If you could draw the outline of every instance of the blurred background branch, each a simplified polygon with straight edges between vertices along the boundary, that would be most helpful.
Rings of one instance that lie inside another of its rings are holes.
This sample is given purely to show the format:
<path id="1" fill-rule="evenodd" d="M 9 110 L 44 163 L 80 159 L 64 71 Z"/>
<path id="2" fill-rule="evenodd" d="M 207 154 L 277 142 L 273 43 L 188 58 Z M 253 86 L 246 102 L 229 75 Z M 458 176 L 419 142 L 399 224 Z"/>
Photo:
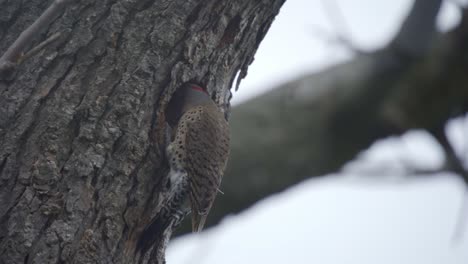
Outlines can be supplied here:
<path id="1" fill-rule="evenodd" d="M 306 75 L 294 81 L 283 84 L 276 89 L 235 107 L 231 115 L 232 143 L 232 154 L 222 188 L 225 195 L 220 195 L 210 216 L 209 225 L 213 225 L 226 215 L 243 210 L 264 197 L 281 191 L 310 177 L 318 177 L 337 170 L 378 139 L 402 133 L 411 129 L 420 128 L 431 131 L 434 127 L 443 127 L 450 118 L 465 113 L 468 100 L 468 92 L 464 87 L 468 84 L 466 54 L 468 32 L 467 13 L 463 13 L 462 23 L 450 32 L 436 36 L 435 29 L 435 19 L 442 1 L 427 1 L 417 0 L 397 35 L 387 47 L 365 55 L 361 54 L 352 61 L 332 67 L 322 72 Z"/>

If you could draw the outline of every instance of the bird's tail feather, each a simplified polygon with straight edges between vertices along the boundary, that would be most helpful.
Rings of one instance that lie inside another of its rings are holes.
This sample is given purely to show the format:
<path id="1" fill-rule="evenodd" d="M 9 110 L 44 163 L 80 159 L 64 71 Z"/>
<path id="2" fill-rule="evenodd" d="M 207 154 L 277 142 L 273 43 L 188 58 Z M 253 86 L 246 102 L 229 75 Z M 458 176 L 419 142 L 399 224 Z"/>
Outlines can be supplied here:
<path id="1" fill-rule="evenodd" d="M 139 251 L 145 254 L 153 245 L 157 248 L 166 245 L 161 245 L 161 243 L 166 243 L 172 232 L 172 229 L 177 227 L 182 221 L 186 215 L 190 212 L 190 208 L 184 204 L 188 202 L 186 198 L 187 193 L 186 189 L 189 188 L 187 177 L 187 173 L 183 171 L 175 171 L 171 170 L 170 174 L 171 192 L 171 196 L 165 205 L 141 234 L 136 247 L 137 252 Z"/>
<path id="2" fill-rule="evenodd" d="M 207 217 L 206 213 L 205 215 L 198 214 L 197 212 L 192 212 L 192 232 L 197 233 L 201 232 L 205 224 L 205 222 Z"/>

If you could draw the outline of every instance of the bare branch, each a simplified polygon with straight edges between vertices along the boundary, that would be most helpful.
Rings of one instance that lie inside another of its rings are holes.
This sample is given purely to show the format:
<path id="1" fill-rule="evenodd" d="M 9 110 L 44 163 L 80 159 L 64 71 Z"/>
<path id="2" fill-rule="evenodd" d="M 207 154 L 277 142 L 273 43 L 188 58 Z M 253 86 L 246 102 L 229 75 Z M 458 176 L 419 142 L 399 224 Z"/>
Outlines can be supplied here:
<path id="1" fill-rule="evenodd" d="M 435 20 L 441 5 L 442 0 L 415 0 L 412 8 L 406 19 L 403 23 L 399 32 L 393 41 L 392 45 L 402 52 L 407 56 L 411 56 L 418 57 L 426 53 L 431 44 L 436 31 Z"/>
<path id="2" fill-rule="evenodd" d="M 61 35 L 61 33 L 59 32 L 57 32 L 42 42 L 38 45 L 31 49 L 25 54 L 19 58 L 18 63 L 19 64 L 20 64 L 25 60 L 35 55 L 36 54 L 48 45 L 58 39 Z"/>
<path id="3" fill-rule="evenodd" d="M 353 44 L 351 31 L 340 9 L 338 4 L 333 0 L 322 0 L 321 2 L 324 10 L 329 18 L 334 27 L 337 32 L 335 37 L 331 39 L 333 42 L 341 45 L 347 48 L 351 51 L 357 54 L 364 54 L 365 52 L 355 45 Z"/>
<path id="4" fill-rule="evenodd" d="M 459 213 L 452 237 L 452 241 L 455 243 L 462 241 L 463 235 L 465 231 L 466 223 L 465 223 L 468 216 L 468 194 L 466 188 L 465 190 L 459 211 Z"/>
<path id="5" fill-rule="evenodd" d="M 467 186 L 468 184 L 468 173 L 464 167 L 461 161 L 457 155 L 453 147 L 449 141 L 443 127 L 440 127 L 429 131 L 439 143 L 443 149 L 445 153 L 446 159 L 446 165 L 447 169 L 456 173 L 460 175 L 464 181 Z"/>
<path id="6" fill-rule="evenodd" d="M 433 136 L 439 143 L 443 149 L 445 153 L 446 159 L 446 167 L 450 170 L 456 173 L 461 176 L 464 181 L 465 185 L 465 193 L 461 206 L 459 210 L 458 217 L 452 238 L 453 242 L 460 242 L 465 229 L 465 221 L 468 215 L 468 210 L 467 191 L 466 187 L 468 186 L 468 172 L 464 167 L 461 160 L 457 155 L 453 147 L 449 141 L 446 134 L 443 126 L 440 126 L 430 131 Z"/>
<path id="7" fill-rule="evenodd" d="M 233 109 L 230 122 L 232 134 L 236 135 L 232 142 L 231 156 L 223 186 L 226 195 L 220 196 L 216 203 L 224 206 L 216 206 L 210 217 L 217 219 L 233 211 L 239 211 L 265 196 L 282 190 L 307 178 L 326 175 L 337 170 L 376 140 L 390 135 L 402 133 L 413 128 L 427 129 L 454 116 L 451 109 L 467 98 L 462 85 L 467 80 L 465 72 L 467 65 L 462 56 L 466 31 L 444 33 L 440 38 L 434 38 L 436 17 L 440 1 L 426 1 L 418 0 L 403 24 L 400 32 L 389 46 L 381 50 L 357 57 L 352 61 L 329 69 L 325 72 L 307 75 Z M 434 171 L 413 171 L 414 177 L 434 175 Z M 396 109 L 402 123 L 387 114 L 389 110 Z M 286 111 L 278 107 L 283 101 L 288 96 Z M 429 43 L 420 44 L 420 40 L 433 43 L 434 49 L 429 49 Z M 409 33 L 415 34 L 409 40 L 401 39 Z M 423 50 L 411 53 L 413 48 L 422 46 Z M 434 95 L 448 94 L 444 97 Z M 431 113 L 427 114 L 429 104 Z M 410 40 L 417 41 L 413 45 Z M 457 28 L 464 27 L 461 23 Z"/>
<path id="8" fill-rule="evenodd" d="M 36 21 L 20 34 L 16 40 L 0 58 L 0 74 L 3 74 L 3 71 L 7 70 L 11 70 L 12 66 L 18 64 L 24 60 L 23 55 L 25 52 L 25 48 L 39 35 L 43 32 L 56 17 L 60 14 L 62 10 L 71 0 L 55 0 L 42 14 Z M 46 43 L 44 42 L 30 52 L 29 57 L 57 38 L 53 36 L 48 39 L 53 39 Z"/>

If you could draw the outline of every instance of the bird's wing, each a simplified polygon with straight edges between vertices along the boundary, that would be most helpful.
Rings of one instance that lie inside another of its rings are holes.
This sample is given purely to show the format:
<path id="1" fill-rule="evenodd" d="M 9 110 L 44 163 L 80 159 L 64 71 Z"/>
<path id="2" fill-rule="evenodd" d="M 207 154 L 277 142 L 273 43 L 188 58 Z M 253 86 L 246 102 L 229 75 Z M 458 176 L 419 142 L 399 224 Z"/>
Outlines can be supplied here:
<path id="1" fill-rule="evenodd" d="M 214 103 L 196 107 L 191 111 L 187 127 L 186 142 L 187 154 L 186 159 L 187 167 L 187 171 L 190 176 L 192 209 L 192 214 L 206 215 L 209 211 L 217 193 L 226 165 L 229 154 L 229 130 L 228 125 L 222 113 Z"/>

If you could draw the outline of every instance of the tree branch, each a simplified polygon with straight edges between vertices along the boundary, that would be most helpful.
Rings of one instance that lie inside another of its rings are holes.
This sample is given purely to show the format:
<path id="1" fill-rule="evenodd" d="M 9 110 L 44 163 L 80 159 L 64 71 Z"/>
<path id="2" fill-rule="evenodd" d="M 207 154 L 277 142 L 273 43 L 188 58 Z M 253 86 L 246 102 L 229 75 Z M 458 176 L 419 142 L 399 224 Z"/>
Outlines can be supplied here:
<path id="1" fill-rule="evenodd" d="M 361 55 L 366 53 L 358 47 L 353 44 L 351 31 L 350 31 L 345 19 L 340 9 L 338 4 L 333 0 L 322 0 L 321 3 L 325 12 L 333 25 L 336 31 L 336 37 L 332 39 L 332 41 L 345 47 L 356 54 L 360 54 Z"/>
<path id="2" fill-rule="evenodd" d="M 406 54 L 410 56 L 421 56 L 425 54 L 429 48 L 435 35 L 436 30 L 435 25 L 435 20 L 442 2 L 441 0 L 415 0 L 412 9 L 403 24 L 398 34 L 393 40 L 392 46 L 393 45 Z"/>
<path id="3" fill-rule="evenodd" d="M 6 75 L 10 76 L 12 71 L 15 66 L 36 53 L 41 49 L 54 40 L 59 37 L 55 35 L 51 36 L 50 38 L 31 50 L 26 57 L 23 55 L 27 46 L 48 27 L 51 22 L 60 14 L 63 9 L 71 0 L 55 0 L 42 14 L 36 21 L 20 34 L 16 40 L 0 58 L 0 76 Z"/>
<path id="4" fill-rule="evenodd" d="M 26 54 L 22 55 L 18 61 L 18 64 L 21 64 L 23 61 L 28 59 L 35 55 L 48 45 L 58 39 L 61 35 L 61 33 L 59 32 L 57 32 L 42 42 L 38 45 L 29 50 Z"/>
<path id="5" fill-rule="evenodd" d="M 308 75 L 300 79 L 283 85 L 277 89 L 234 108 L 231 115 L 232 143 L 232 152 L 222 189 L 226 194 L 219 197 L 210 216 L 210 224 L 214 224 L 225 215 L 245 209 L 256 201 L 310 177 L 318 177 L 337 170 L 376 140 L 394 134 L 399 134 L 414 128 L 428 129 L 444 123 L 453 116 L 455 109 L 466 109 L 461 107 L 468 102 L 468 94 L 464 88 L 468 83 L 467 73 L 468 65 L 465 60 L 468 32 L 463 22 L 451 32 L 435 38 L 435 19 L 441 1 L 428 1 L 418 0 L 414 5 L 400 32 L 386 48 L 367 55 L 358 56 L 354 61 L 333 67 L 321 73 Z"/>

